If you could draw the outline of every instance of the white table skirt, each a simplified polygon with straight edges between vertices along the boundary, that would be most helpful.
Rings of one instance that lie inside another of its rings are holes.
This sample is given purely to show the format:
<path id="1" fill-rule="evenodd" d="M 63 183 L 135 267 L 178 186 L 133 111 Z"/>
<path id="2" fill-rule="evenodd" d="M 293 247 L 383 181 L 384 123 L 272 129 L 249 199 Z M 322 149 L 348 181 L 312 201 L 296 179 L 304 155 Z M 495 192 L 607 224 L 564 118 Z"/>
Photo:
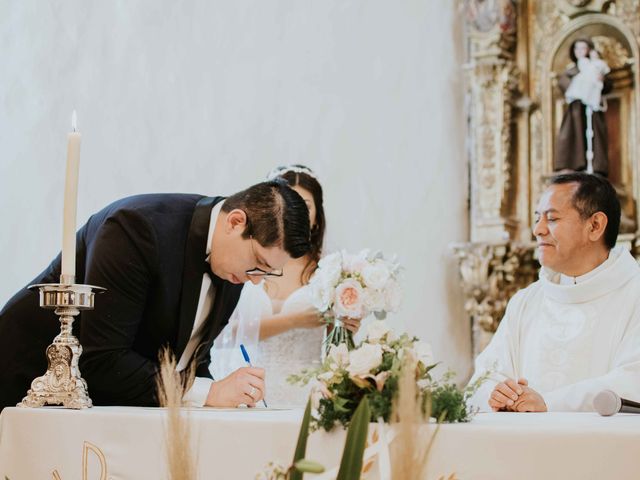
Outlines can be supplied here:
<path id="1" fill-rule="evenodd" d="M 587 413 L 565 414 L 498 414 L 479 414 L 470 424 L 442 425 L 430 456 L 429 479 L 455 473 L 458 479 L 592 479 L 596 480 L 640 478 L 640 416 L 622 415 L 606 418 Z M 164 435 L 165 410 L 121 407 L 96 407 L 85 411 L 74 411 L 56 408 L 32 409 L 7 408 L 0 417 L 0 478 L 7 476 L 10 480 L 37 479 L 165 479 L 167 475 Z M 199 479 L 251 479 L 270 460 L 289 461 L 293 453 L 302 414 L 302 410 L 234 410 L 194 409 L 189 412 L 192 423 L 192 440 L 197 457 Z M 345 436 L 343 431 L 329 433 L 315 432 L 309 440 L 308 457 L 332 467 L 338 464 Z"/>

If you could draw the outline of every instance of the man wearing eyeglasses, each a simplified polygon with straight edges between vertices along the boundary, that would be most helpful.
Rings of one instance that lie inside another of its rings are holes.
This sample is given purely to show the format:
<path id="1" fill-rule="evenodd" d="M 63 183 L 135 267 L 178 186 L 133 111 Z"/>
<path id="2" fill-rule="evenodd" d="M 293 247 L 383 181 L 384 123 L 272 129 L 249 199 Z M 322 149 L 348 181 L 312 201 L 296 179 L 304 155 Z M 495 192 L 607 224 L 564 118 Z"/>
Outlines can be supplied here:
<path id="1" fill-rule="evenodd" d="M 157 406 L 156 383 L 159 349 L 168 345 L 177 359 L 177 371 L 184 372 L 193 364 L 197 377 L 183 399 L 191 405 L 229 407 L 244 404 L 253 406 L 264 397 L 264 372 L 261 368 L 244 367 L 221 379 L 211 380 L 209 369 L 211 344 L 228 320 L 236 305 L 244 282 L 259 282 L 263 276 L 280 275 L 287 260 L 305 255 L 309 249 L 310 228 L 308 210 L 302 198 L 284 182 L 270 181 L 255 185 L 228 198 L 183 194 L 149 194 L 121 199 L 93 215 L 77 234 L 76 282 L 104 287 L 108 290 L 96 299 L 96 309 L 84 312 L 74 327 L 84 350 L 79 365 L 95 405 Z M 25 288 L 16 294 L 0 313 L 0 408 L 14 405 L 24 397 L 32 380 L 46 371 L 45 349 L 59 331 L 59 322 L 55 315 L 38 307 L 37 294 Z M 57 283 L 60 275 L 60 260 L 58 256 L 31 284 Z"/>

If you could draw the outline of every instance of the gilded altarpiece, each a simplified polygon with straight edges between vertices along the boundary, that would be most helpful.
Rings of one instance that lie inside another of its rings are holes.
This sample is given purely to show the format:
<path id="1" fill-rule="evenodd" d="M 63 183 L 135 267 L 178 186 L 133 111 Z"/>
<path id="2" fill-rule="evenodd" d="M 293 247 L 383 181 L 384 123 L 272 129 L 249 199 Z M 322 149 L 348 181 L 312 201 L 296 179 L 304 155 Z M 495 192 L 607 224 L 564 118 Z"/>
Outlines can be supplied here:
<path id="1" fill-rule="evenodd" d="M 535 245 L 532 228 L 536 203 L 554 169 L 554 143 L 566 104 L 558 86 L 558 76 L 570 65 L 569 50 L 573 40 L 589 37 L 611 70 L 608 76 L 613 88 L 604 96 L 607 107 L 605 114 L 608 136 L 609 178 L 616 188 L 623 208 L 620 242 L 626 244 L 638 257 L 640 241 L 637 201 L 640 197 L 640 133 L 640 83 L 638 75 L 640 34 L 640 0 L 464 0 L 463 6 L 468 61 L 465 66 L 468 122 L 468 155 L 470 174 L 470 242 L 452 246 L 459 261 L 460 276 L 465 294 L 465 308 L 471 320 L 475 355 L 485 347 L 503 316 L 507 302 L 515 292 L 537 279 L 539 267 L 535 258 Z"/>

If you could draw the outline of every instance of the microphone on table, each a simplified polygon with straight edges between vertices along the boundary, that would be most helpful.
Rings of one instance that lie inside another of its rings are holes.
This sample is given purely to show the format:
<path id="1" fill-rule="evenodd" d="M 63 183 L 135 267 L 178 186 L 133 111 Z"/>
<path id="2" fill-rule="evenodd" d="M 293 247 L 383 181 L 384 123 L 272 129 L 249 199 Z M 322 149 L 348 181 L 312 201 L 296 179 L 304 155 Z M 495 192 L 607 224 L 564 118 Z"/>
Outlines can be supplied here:
<path id="1" fill-rule="evenodd" d="M 619 413 L 629 413 L 640 414 L 640 403 L 622 398 L 617 394 L 610 390 L 603 390 L 594 397 L 593 406 L 598 413 L 603 416 L 610 416 Z"/>

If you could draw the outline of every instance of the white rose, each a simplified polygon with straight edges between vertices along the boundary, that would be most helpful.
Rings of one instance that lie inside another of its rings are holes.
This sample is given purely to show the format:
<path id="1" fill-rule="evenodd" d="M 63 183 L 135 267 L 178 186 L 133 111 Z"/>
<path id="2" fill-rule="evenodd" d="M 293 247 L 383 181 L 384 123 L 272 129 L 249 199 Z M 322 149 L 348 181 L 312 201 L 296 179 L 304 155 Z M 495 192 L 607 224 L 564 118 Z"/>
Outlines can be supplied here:
<path id="1" fill-rule="evenodd" d="M 331 306 L 334 300 L 334 294 L 335 290 L 332 288 L 322 288 L 316 285 L 312 287 L 310 292 L 312 304 L 319 311 L 323 313 L 327 311 Z"/>
<path id="2" fill-rule="evenodd" d="M 330 268 L 341 267 L 342 261 L 342 256 L 340 252 L 335 252 L 324 256 L 319 260 L 318 265 L 319 268 Z"/>
<path id="3" fill-rule="evenodd" d="M 337 283 L 342 273 L 342 257 L 340 253 L 333 253 L 322 258 L 319 262 L 317 271 L 321 276 L 326 284 L 333 286 Z"/>
<path id="4" fill-rule="evenodd" d="M 370 373 L 372 369 L 376 368 L 382 363 L 382 347 L 378 344 L 370 344 L 364 343 L 357 350 L 352 350 L 349 354 L 349 365 L 347 368 L 349 375 L 355 377 L 362 377 Z"/>
<path id="5" fill-rule="evenodd" d="M 385 321 L 376 320 L 369 324 L 367 331 L 367 340 L 371 342 L 376 343 L 380 342 L 391 330 Z"/>
<path id="6" fill-rule="evenodd" d="M 339 281 L 342 275 L 342 265 L 331 265 L 317 271 L 318 276 L 320 281 L 325 288 L 333 288 Z"/>
<path id="7" fill-rule="evenodd" d="M 385 291 L 385 301 L 386 305 L 384 310 L 388 312 L 395 312 L 399 309 L 402 299 L 402 291 L 397 281 L 391 280 L 387 284 Z"/>
<path id="8" fill-rule="evenodd" d="M 368 263 L 369 250 L 365 249 L 357 254 L 347 254 L 346 252 L 342 251 L 343 261 L 343 267 L 346 272 L 353 273 L 361 273 Z"/>
<path id="9" fill-rule="evenodd" d="M 434 364 L 433 353 L 430 344 L 422 341 L 418 341 L 414 343 L 413 349 L 418 361 L 422 363 L 426 367 Z"/>
<path id="10" fill-rule="evenodd" d="M 377 262 L 366 264 L 362 270 L 362 277 L 366 286 L 378 290 L 382 290 L 385 286 L 390 277 L 390 272 L 386 264 L 381 261 L 375 261 Z"/>
<path id="11" fill-rule="evenodd" d="M 336 316 L 341 317 L 362 318 L 365 312 L 364 303 L 364 292 L 359 282 L 354 279 L 347 279 L 338 285 L 335 291 L 334 310 Z"/>
<path id="12" fill-rule="evenodd" d="M 349 361 L 349 352 L 346 344 L 342 343 L 338 345 L 331 345 L 329 349 L 328 357 L 332 360 L 336 367 L 342 367 L 347 365 Z"/>
<path id="13" fill-rule="evenodd" d="M 386 300 L 384 292 L 370 288 L 365 288 L 365 303 L 367 310 L 374 312 L 380 312 L 385 310 L 386 304 Z"/>

